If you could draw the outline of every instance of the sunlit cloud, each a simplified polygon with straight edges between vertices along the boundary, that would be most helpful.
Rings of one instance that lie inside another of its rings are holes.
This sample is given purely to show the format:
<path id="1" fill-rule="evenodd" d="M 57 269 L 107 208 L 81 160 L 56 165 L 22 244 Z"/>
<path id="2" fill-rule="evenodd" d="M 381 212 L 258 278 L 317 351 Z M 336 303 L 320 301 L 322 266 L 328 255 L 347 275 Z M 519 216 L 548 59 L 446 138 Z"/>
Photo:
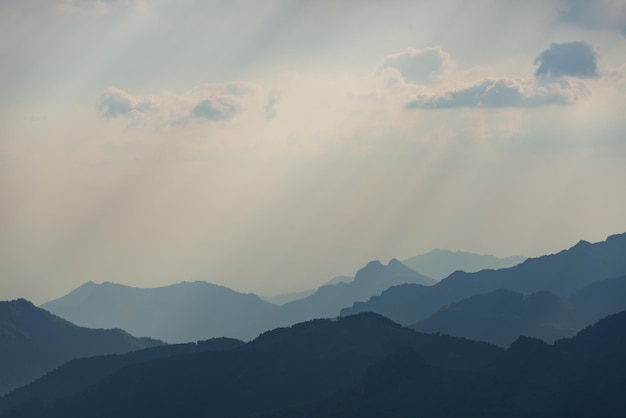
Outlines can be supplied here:
<path id="1" fill-rule="evenodd" d="M 443 50 L 438 46 L 420 49 L 407 48 L 403 51 L 395 54 L 389 55 L 377 70 L 379 74 L 383 69 L 392 68 L 397 69 L 407 82 L 420 84 L 429 82 L 434 80 L 442 73 L 449 71 L 453 65 L 453 61 L 448 53 Z"/>
<path id="2" fill-rule="evenodd" d="M 552 105 L 566 105 L 571 104 L 582 98 L 590 97 L 591 91 L 589 84 L 577 79 L 598 77 L 597 54 L 590 44 L 580 41 L 564 43 L 553 43 L 534 60 L 538 67 L 533 78 L 501 78 L 487 79 L 459 86 L 439 86 L 436 90 L 419 92 L 405 105 L 405 109 L 430 109 L 475 107 L 488 108 L 533 107 Z"/>
<path id="3" fill-rule="evenodd" d="M 430 95 L 423 95 L 405 105 L 405 109 L 416 109 L 420 108 L 427 109 L 465 107 L 480 107 L 491 108 L 514 107 L 535 107 L 547 105 L 564 105 L 574 103 L 579 97 L 588 95 L 589 91 L 584 83 L 573 83 L 567 80 L 555 81 L 545 83 L 532 79 L 499 79 L 497 80 L 485 80 L 479 83 Z"/>
<path id="4" fill-rule="evenodd" d="M 257 100 L 261 88 L 251 83 L 243 82 L 232 82 L 228 83 L 209 83 L 198 85 L 188 92 L 183 94 L 161 93 L 149 96 L 137 96 L 115 87 L 110 88 L 96 101 L 96 109 L 104 118 L 126 118 L 130 120 L 151 119 L 156 123 L 163 125 L 184 126 L 192 119 L 214 122 L 226 121 L 232 119 L 244 111 Z"/>
<path id="5" fill-rule="evenodd" d="M 153 99 L 146 97 L 136 97 L 116 87 L 111 87 L 101 96 L 97 102 L 96 107 L 99 113 L 108 118 L 123 117 L 138 117 L 146 113 L 159 110 Z"/>

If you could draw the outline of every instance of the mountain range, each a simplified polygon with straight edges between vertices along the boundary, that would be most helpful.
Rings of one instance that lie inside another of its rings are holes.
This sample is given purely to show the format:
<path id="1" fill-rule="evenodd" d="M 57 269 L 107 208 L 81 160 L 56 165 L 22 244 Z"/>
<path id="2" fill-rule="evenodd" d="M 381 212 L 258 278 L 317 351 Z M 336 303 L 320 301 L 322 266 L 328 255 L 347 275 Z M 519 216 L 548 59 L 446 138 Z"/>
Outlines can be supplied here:
<path id="1" fill-rule="evenodd" d="M 390 417 L 399 418 L 420 416 L 439 417 L 461 416 L 474 417 L 586 417 L 591 416 L 622 417 L 626 412 L 623 396 L 623 377 L 626 372 L 626 311 L 603 319 L 574 336 L 551 345 L 533 338 L 520 337 L 506 350 L 489 344 L 436 334 L 424 334 L 403 327 L 377 314 L 366 313 L 333 320 L 314 320 L 265 333 L 249 343 L 217 351 L 198 351 L 133 363 L 113 370 L 97 382 L 88 384 L 64 397 L 48 400 L 45 390 L 29 400 L 0 413 L 2 418 L 138 417 L 269 417 Z M 56 371 L 60 376 L 72 369 L 67 365 Z M 100 359 L 86 359 L 82 366 L 88 370 L 91 362 Z"/>
<path id="2" fill-rule="evenodd" d="M 255 295 L 239 293 L 228 288 L 204 282 L 184 282 L 164 287 L 142 289 L 108 282 L 100 284 L 89 282 L 63 297 L 41 305 L 45 309 L 78 325 L 94 328 L 121 328 L 135 335 L 148 336 L 172 343 L 183 343 L 224 336 L 247 340 L 259 334 L 250 327 L 250 319 L 265 315 L 277 307 Z"/>
<path id="3" fill-rule="evenodd" d="M 88 329 L 77 326 L 33 305 L 33 304 L 23 299 L 0 303 L 0 395 L 23 385 L 68 361 L 75 358 L 114 353 L 123 353 L 163 344 L 162 342 L 146 338 L 136 338 L 119 329 Z"/>
<path id="4" fill-rule="evenodd" d="M 324 285 L 307 297 L 278 306 L 265 301 L 253 294 L 243 294 L 224 287 L 204 282 L 182 283 L 161 288 L 142 289 L 111 283 L 96 284 L 90 281 L 65 296 L 42 305 L 44 309 L 82 326 L 98 328 L 122 328 L 135 335 L 144 335 L 163 340 L 169 343 L 179 343 L 202 340 L 213 337 L 227 337 L 249 340 L 268 330 L 316 318 L 330 318 L 338 316 L 341 309 L 358 301 L 364 301 L 392 286 L 408 283 L 431 285 L 437 282 L 410 269 L 395 259 L 384 265 L 378 261 L 371 262 L 357 272 L 354 278 L 348 282 L 337 280 L 336 284 Z"/>
<path id="5" fill-rule="evenodd" d="M 418 255 L 402 261 L 403 264 L 412 269 L 437 280 L 441 280 L 456 271 L 464 271 L 469 273 L 487 269 L 498 269 L 512 267 L 526 260 L 526 257 L 518 256 L 512 256 L 504 258 L 499 258 L 492 255 L 485 255 L 459 251 L 453 251 L 441 249 L 435 249 L 427 253 Z"/>
<path id="6" fill-rule="evenodd" d="M 430 287 L 410 284 L 392 287 L 386 290 L 379 296 L 375 296 L 366 302 L 356 302 L 352 307 L 343 309 L 340 315 L 349 315 L 361 312 L 376 312 L 404 325 L 414 324 L 429 317 L 442 307 L 474 295 L 488 292 L 502 288 L 527 293 L 549 291 L 559 296 L 568 296 L 581 288 L 599 280 L 626 275 L 626 234 L 619 234 L 608 237 L 605 241 L 592 244 L 583 240 L 569 249 L 558 253 L 535 258 L 531 258 L 516 266 L 497 270 L 484 270 L 473 273 L 458 271 Z"/>
<path id="7" fill-rule="evenodd" d="M 605 316 L 626 310 L 626 276 L 617 278 L 601 280 L 581 289 L 568 298 L 558 296 L 550 292 L 545 291 L 527 294 L 505 289 L 501 289 L 484 294 L 475 295 L 442 308 L 428 318 L 410 327 L 423 332 L 436 332 L 488 342 L 507 347 L 521 335 L 538 338 L 551 343 L 559 339 L 573 336 L 582 329 L 594 323 Z"/>

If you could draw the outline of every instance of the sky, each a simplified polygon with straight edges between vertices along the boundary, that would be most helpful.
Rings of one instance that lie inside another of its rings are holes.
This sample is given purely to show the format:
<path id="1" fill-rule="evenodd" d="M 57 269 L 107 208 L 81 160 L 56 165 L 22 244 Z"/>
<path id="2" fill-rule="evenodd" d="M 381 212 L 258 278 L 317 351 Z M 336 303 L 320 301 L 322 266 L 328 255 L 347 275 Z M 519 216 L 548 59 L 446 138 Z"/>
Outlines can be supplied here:
<path id="1" fill-rule="evenodd" d="M 86 281 L 110 281 L 140 287 L 154 287 L 184 281 L 204 280 L 242 291 L 268 295 L 314 288 L 337 275 L 351 275 L 370 260 L 404 259 L 437 248 L 507 256 L 539 256 L 570 247 L 581 239 L 596 242 L 626 230 L 626 0 L 411 0 L 203 0 L 1 0 L 0 13 L 0 300 L 23 297 L 38 303 L 60 297 Z"/>

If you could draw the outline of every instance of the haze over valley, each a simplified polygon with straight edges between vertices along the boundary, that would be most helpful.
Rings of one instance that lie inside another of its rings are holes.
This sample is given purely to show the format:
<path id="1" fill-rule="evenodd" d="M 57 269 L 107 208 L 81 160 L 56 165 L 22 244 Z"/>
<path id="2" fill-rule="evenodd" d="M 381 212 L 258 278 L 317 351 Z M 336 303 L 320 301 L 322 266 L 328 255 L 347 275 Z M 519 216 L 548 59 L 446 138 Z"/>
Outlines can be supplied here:
<path id="1" fill-rule="evenodd" d="M 510 0 L 338 0 L 1 0 L 0 13 L 0 418 L 168 417 L 264 418 L 625 417 L 626 313 L 626 0 L 550 0 L 521 2 Z"/>

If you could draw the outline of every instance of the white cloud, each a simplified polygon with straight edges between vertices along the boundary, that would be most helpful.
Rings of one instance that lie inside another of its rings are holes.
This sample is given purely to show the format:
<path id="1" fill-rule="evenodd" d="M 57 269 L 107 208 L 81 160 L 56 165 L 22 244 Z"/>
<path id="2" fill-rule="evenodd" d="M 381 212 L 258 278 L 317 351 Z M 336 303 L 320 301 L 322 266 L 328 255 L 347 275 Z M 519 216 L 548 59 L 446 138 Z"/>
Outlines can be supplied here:
<path id="1" fill-rule="evenodd" d="M 377 74 L 388 68 L 393 68 L 399 71 L 400 73 L 407 82 L 420 84 L 432 81 L 440 74 L 450 70 L 453 64 L 452 60 L 449 54 L 442 50 L 439 46 L 421 49 L 407 48 L 401 52 L 388 56 L 378 69 Z"/>
<path id="2" fill-rule="evenodd" d="M 104 117 L 136 117 L 152 111 L 159 110 L 152 99 L 147 97 L 136 97 L 116 87 L 110 87 L 99 99 L 96 104 L 97 109 Z"/>
<path id="3" fill-rule="evenodd" d="M 243 82 L 230 82 L 228 83 L 207 83 L 196 86 L 190 91 L 183 94 L 161 93 L 149 96 L 135 96 L 119 88 L 111 87 L 100 97 L 96 104 L 96 108 L 101 115 L 108 118 L 122 117 L 135 120 L 150 118 L 159 125 L 184 126 L 192 119 L 214 122 L 226 121 L 234 118 L 244 111 L 248 106 L 256 101 L 260 91 L 259 87 L 251 83 Z"/>
<path id="4" fill-rule="evenodd" d="M 543 82 L 532 79 L 496 79 L 494 80 L 485 80 L 479 83 L 437 92 L 433 94 L 423 94 L 418 96 L 412 101 L 405 105 L 405 109 L 416 109 L 421 108 L 426 109 L 472 107 L 496 108 L 515 107 L 535 107 L 547 105 L 564 105 L 572 103 L 582 96 L 587 96 L 589 91 L 585 84 L 580 82 L 576 83 L 566 80 Z"/>

